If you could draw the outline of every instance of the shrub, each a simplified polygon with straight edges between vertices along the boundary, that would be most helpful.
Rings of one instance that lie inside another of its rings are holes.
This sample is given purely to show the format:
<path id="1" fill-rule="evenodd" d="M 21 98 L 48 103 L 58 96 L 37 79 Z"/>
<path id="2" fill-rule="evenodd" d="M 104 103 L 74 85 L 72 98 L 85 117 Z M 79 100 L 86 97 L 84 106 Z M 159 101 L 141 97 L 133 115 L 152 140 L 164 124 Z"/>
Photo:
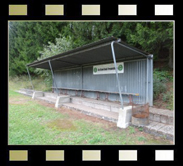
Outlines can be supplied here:
<path id="1" fill-rule="evenodd" d="M 171 91 L 169 91 L 163 94 L 163 101 L 168 103 L 167 108 L 168 109 L 173 110 L 173 91 L 171 88 Z"/>
<path id="2" fill-rule="evenodd" d="M 153 76 L 153 98 L 156 99 L 157 99 L 160 94 L 165 92 L 167 90 L 166 83 L 166 82 L 171 81 L 173 81 L 173 77 L 170 73 L 169 71 L 161 71 L 161 70 L 157 68 L 158 69 L 154 69 Z M 166 97 L 165 95 L 163 101 L 166 101 L 167 100 Z"/>
<path id="3" fill-rule="evenodd" d="M 153 98 L 156 99 L 157 99 L 158 96 L 162 93 L 166 91 L 166 84 L 165 83 L 160 81 L 157 77 L 154 77 L 153 84 Z"/>

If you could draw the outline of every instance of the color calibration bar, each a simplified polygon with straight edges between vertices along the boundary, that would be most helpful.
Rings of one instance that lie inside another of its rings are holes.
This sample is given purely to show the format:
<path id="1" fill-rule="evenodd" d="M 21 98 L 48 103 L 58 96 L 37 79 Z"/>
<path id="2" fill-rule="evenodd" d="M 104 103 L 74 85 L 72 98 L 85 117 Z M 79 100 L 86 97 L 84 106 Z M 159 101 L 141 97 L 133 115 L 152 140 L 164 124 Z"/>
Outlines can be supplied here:
<path id="1" fill-rule="evenodd" d="M 121 161 L 138 161 L 138 151 L 136 150 L 119 150 L 118 153 L 118 160 Z M 45 156 L 45 160 L 48 161 L 64 161 L 65 159 L 65 157 L 64 150 L 46 150 Z M 82 161 L 101 161 L 101 150 L 82 150 Z M 174 150 L 155 150 L 155 161 L 174 161 Z M 10 150 L 9 153 L 9 161 L 28 161 L 28 150 Z"/>
<path id="2" fill-rule="evenodd" d="M 95 4 L 97 5 L 81 5 L 81 15 L 84 16 L 100 16 L 101 14 L 101 5 L 99 4 Z M 135 4 L 131 5 L 127 5 L 119 4 L 118 7 L 118 16 L 136 16 L 137 14 L 137 7 L 139 7 Z M 59 4 L 55 5 L 45 5 L 45 15 L 48 16 L 63 16 L 64 14 L 64 5 L 62 4 Z M 15 5 L 11 4 L 10 6 L 9 4 L 9 15 L 12 16 L 24 16 L 28 15 L 28 5 L 24 4 L 20 5 Z M 172 16 L 173 14 L 173 5 L 160 5 L 156 4 L 155 6 L 154 4 L 155 11 L 154 15 L 157 16 Z"/>

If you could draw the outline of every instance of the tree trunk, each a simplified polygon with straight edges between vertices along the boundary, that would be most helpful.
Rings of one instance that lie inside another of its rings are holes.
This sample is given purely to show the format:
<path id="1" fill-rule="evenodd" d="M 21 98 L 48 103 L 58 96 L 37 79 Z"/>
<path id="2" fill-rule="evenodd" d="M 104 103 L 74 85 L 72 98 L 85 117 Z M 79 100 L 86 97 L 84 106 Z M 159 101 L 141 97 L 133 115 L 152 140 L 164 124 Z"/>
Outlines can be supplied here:
<path id="1" fill-rule="evenodd" d="M 170 48 L 169 51 L 169 60 L 168 64 L 170 68 L 173 68 L 173 48 Z"/>

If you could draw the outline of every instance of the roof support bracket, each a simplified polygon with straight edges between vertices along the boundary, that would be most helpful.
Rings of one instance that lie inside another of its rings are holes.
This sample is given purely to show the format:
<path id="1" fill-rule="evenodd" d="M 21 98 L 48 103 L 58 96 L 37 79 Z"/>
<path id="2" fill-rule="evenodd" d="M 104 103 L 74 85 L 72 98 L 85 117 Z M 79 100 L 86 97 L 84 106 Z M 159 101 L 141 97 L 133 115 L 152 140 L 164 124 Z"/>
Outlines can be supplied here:
<path id="1" fill-rule="evenodd" d="M 117 79 L 119 93 L 122 110 L 124 108 L 123 104 L 123 100 L 122 96 L 121 91 L 120 83 L 118 75 L 118 71 L 117 67 L 115 54 L 114 49 L 114 42 L 120 42 L 120 40 L 116 40 L 118 41 L 112 41 L 111 44 L 111 49 L 113 57 L 114 64 L 116 73 L 116 81 Z"/>
<path id="2" fill-rule="evenodd" d="M 52 78 L 56 88 L 57 94 L 58 96 L 59 94 L 59 92 L 57 87 L 56 82 L 54 78 L 54 72 L 53 74 L 52 66 L 50 60 L 48 61 L 52 75 Z"/>

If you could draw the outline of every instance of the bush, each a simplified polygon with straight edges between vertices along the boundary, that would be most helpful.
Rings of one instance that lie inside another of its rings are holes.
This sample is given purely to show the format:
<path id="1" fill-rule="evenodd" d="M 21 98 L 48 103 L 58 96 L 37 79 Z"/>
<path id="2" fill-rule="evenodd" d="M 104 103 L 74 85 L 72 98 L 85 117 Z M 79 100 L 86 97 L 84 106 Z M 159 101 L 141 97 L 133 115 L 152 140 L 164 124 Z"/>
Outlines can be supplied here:
<path id="1" fill-rule="evenodd" d="M 171 88 L 171 91 L 169 91 L 163 94 L 163 101 L 168 103 L 167 108 L 168 109 L 173 110 L 173 91 Z"/>
<path id="2" fill-rule="evenodd" d="M 159 81 L 163 82 L 172 81 L 173 81 L 173 77 L 170 73 L 169 71 L 165 70 L 161 70 L 158 68 L 156 68 L 156 70 L 155 68 L 153 72 L 154 76 L 155 77 L 159 79 Z"/>
<path id="3" fill-rule="evenodd" d="M 154 69 L 153 76 L 153 98 L 156 99 L 157 99 L 160 94 L 165 92 L 167 90 L 166 83 L 169 81 L 173 81 L 173 76 L 169 73 L 171 72 L 165 71 L 161 71 L 161 70 L 157 68 L 158 69 Z M 165 95 L 163 100 L 167 100 L 166 99 Z"/>
<path id="4" fill-rule="evenodd" d="M 157 99 L 158 96 L 162 93 L 166 91 L 166 84 L 158 79 L 157 77 L 154 77 L 153 84 L 153 99 Z"/>

